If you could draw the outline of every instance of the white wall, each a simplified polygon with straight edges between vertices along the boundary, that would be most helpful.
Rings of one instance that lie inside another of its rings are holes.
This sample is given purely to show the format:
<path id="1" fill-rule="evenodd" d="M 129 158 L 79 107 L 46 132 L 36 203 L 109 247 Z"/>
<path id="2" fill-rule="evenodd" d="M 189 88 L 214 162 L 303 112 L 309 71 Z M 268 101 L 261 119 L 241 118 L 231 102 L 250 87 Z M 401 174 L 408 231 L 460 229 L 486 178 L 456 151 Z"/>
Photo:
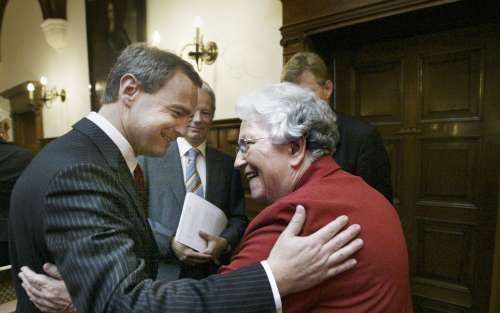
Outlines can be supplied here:
<path id="1" fill-rule="evenodd" d="M 282 49 L 279 43 L 281 36 L 279 30 L 282 23 L 281 0 L 169 0 L 147 0 L 147 26 L 148 38 L 152 38 L 153 31 L 158 30 L 161 35 L 160 47 L 178 53 L 186 43 L 191 42 L 194 36 L 194 17 L 199 14 L 203 21 L 202 31 L 205 39 L 216 41 L 219 47 L 219 56 L 215 64 L 203 67 L 201 76 L 213 86 L 218 99 L 216 119 L 235 118 L 234 106 L 239 96 L 246 94 L 271 83 L 278 82 L 282 63 Z M 0 92 L 25 81 L 38 79 L 43 75 L 49 79 L 49 85 L 66 89 L 67 97 L 65 104 L 55 100 L 49 108 L 44 108 L 44 137 L 48 138 L 62 135 L 78 120 L 90 111 L 90 98 L 88 92 L 89 81 L 84 0 L 67 0 L 68 37 L 68 46 L 60 53 L 56 52 L 46 42 L 40 26 L 43 20 L 38 0 L 10 0 L 5 10 L 1 35 Z M 0 110 L 7 111 L 8 106 L 4 99 L 0 99 Z"/>
<path id="2" fill-rule="evenodd" d="M 51 48 L 46 42 L 40 26 L 43 20 L 41 10 L 37 0 L 10 0 L 7 5 L 3 20 L 1 41 L 0 80 L 0 92 L 27 80 L 38 80 L 42 75 L 47 77 L 49 81 L 49 86 L 55 86 L 66 89 L 67 96 L 65 104 L 55 100 L 49 108 L 44 108 L 44 138 L 59 136 L 69 130 L 74 123 L 90 111 L 90 99 L 88 89 L 89 80 L 86 35 L 85 12 L 85 0 L 71 0 L 67 1 L 68 39 L 68 45 L 60 54 Z M 6 105 L 0 101 L 1 109 L 6 109 Z"/>
<path id="3" fill-rule="evenodd" d="M 218 44 L 219 56 L 214 65 L 204 66 L 200 74 L 213 88 L 217 97 L 217 108 L 215 119 L 222 119 L 236 117 L 234 107 L 239 96 L 249 93 L 268 84 L 278 82 L 282 65 L 282 48 L 279 43 L 281 38 L 279 30 L 282 24 L 282 5 L 280 0 L 167 0 L 147 0 L 147 26 L 148 38 L 151 42 L 155 30 L 159 32 L 161 36 L 159 47 L 179 53 L 185 44 L 192 41 L 195 33 L 194 26 L 195 15 L 201 16 L 203 22 L 202 30 L 205 40 L 212 40 Z"/>

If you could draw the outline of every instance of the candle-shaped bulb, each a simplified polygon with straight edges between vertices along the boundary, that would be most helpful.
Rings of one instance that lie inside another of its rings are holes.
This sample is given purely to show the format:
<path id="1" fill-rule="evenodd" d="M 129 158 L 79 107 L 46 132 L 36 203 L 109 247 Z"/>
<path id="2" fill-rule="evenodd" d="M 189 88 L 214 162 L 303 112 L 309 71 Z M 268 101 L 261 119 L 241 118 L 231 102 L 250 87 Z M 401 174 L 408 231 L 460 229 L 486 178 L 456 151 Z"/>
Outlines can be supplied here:
<path id="1" fill-rule="evenodd" d="M 202 25 L 202 20 L 200 16 L 195 16 L 194 22 L 194 26 L 197 28 L 200 28 Z"/>
<path id="2" fill-rule="evenodd" d="M 35 89 L 35 87 L 33 83 L 28 83 L 27 85 L 27 89 L 29 92 L 33 92 Z"/>
<path id="3" fill-rule="evenodd" d="M 158 31 L 154 31 L 153 34 L 152 42 L 153 46 L 158 46 L 161 40 L 161 37 L 159 32 Z"/>
<path id="4" fill-rule="evenodd" d="M 32 101 L 34 98 L 34 92 L 35 88 L 34 84 L 30 82 L 31 83 L 28 83 L 26 87 L 28 91 L 29 96 L 29 100 Z"/>
<path id="5" fill-rule="evenodd" d="M 194 22 L 195 29 L 196 33 L 195 38 L 195 42 L 197 50 L 198 50 L 198 46 L 201 42 L 200 41 L 201 37 L 200 36 L 200 28 L 202 24 L 202 21 L 200 16 L 196 16 Z"/>
<path id="6" fill-rule="evenodd" d="M 48 81 L 46 77 L 44 76 L 43 75 L 40 79 L 40 82 L 42 86 L 46 86 L 48 83 Z"/>

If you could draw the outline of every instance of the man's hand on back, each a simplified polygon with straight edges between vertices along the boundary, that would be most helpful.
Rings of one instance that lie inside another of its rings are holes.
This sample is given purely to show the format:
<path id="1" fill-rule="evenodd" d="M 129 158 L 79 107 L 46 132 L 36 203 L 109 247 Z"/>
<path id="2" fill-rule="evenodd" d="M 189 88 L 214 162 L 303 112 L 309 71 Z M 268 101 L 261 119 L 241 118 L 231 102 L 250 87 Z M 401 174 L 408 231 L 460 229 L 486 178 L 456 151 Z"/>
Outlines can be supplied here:
<path id="1" fill-rule="evenodd" d="M 22 286 L 35 306 L 42 312 L 53 313 L 77 313 L 62 277 L 54 264 L 47 263 L 42 267 L 47 275 L 39 274 L 35 273 L 27 266 L 22 267 L 18 275 L 22 282 Z"/>
<path id="2" fill-rule="evenodd" d="M 346 230 L 341 231 L 347 224 L 348 220 L 347 216 L 341 216 L 309 236 L 302 237 L 298 236 L 306 217 L 304 208 L 299 205 L 293 218 L 278 239 L 267 260 L 277 284 L 281 296 L 308 289 L 326 280 L 354 267 L 356 263 L 355 259 L 349 258 L 362 247 L 363 242 L 360 238 L 353 240 L 360 233 L 360 226 L 356 224 L 349 226 Z"/>

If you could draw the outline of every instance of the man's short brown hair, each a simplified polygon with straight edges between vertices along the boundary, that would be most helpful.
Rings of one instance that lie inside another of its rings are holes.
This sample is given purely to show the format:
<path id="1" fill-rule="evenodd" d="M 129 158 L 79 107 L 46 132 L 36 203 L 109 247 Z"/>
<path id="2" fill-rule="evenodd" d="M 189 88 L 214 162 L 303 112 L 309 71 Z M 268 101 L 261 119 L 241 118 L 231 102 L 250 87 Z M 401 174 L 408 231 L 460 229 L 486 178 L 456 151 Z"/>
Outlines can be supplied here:
<path id="1" fill-rule="evenodd" d="M 191 64 L 174 54 L 148 45 L 143 43 L 129 45 L 120 55 L 111 69 L 107 79 L 105 92 L 103 96 L 102 103 L 111 103 L 117 101 L 121 77 L 127 73 L 135 76 L 139 82 L 144 92 L 151 94 L 156 92 L 163 87 L 168 80 L 173 76 L 175 72 L 180 71 L 190 78 L 190 79 L 197 87 L 201 87 L 202 81 L 198 74 L 194 69 Z"/>
<path id="2" fill-rule="evenodd" d="M 309 52 L 298 52 L 290 58 L 290 59 L 285 65 L 282 71 L 281 81 L 291 82 L 293 83 L 297 82 L 298 78 L 304 71 L 308 70 L 315 76 L 318 83 L 322 85 L 330 78 L 328 69 L 325 63 L 320 56 L 315 53 Z"/>

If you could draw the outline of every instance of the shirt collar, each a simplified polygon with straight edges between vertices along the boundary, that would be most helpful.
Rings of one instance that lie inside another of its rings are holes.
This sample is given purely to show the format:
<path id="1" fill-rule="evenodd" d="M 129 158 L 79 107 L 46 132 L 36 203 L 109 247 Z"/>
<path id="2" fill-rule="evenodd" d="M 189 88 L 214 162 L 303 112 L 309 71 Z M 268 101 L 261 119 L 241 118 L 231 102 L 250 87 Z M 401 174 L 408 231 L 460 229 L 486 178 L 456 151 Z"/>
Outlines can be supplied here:
<path id="1" fill-rule="evenodd" d="M 113 142 L 117 146 L 125 160 L 128 167 L 131 173 L 133 173 L 137 165 L 137 160 L 135 154 L 131 145 L 126 139 L 106 118 L 99 114 L 95 112 L 90 112 L 87 118 L 99 127 Z"/>
<path id="2" fill-rule="evenodd" d="M 188 151 L 193 147 L 186 139 L 182 137 L 178 137 L 177 139 L 177 143 L 179 148 L 179 151 L 181 156 L 185 156 Z M 198 146 L 197 146 L 193 148 L 197 148 L 200 151 L 202 156 L 205 157 L 206 155 L 206 141 L 203 142 L 203 143 Z"/>

